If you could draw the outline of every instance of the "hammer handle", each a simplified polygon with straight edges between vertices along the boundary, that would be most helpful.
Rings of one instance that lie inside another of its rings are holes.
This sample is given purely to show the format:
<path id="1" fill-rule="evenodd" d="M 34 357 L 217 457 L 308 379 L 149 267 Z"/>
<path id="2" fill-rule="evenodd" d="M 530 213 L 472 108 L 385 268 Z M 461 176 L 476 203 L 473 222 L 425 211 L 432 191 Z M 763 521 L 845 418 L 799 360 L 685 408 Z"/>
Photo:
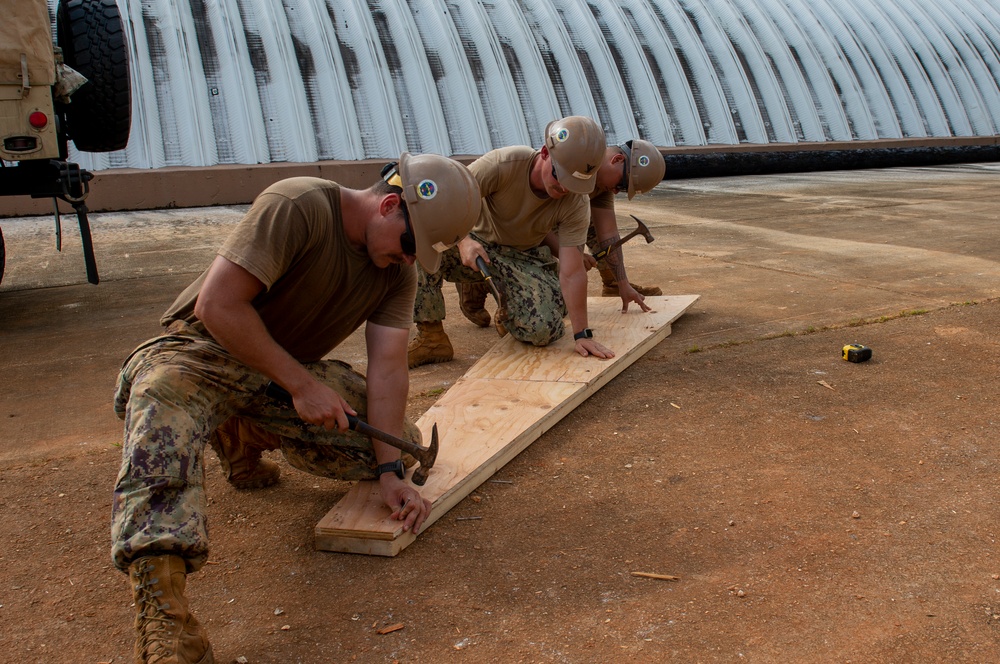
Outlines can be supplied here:
<path id="1" fill-rule="evenodd" d="M 638 231 L 634 231 L 623 238 L 621 238 L 602 250 L 593 255 L 594 260 L 600 260 L 604 258 L 612 251 L 624 244 L 638 233 Z"/>
<path id="2" fill-rule="evenodd" d="M 643 235 L 648 243 L 654 240 L 645 225 L 634 215 L 629 215 L 639 223 L 636 229 L 624 237 L 616 241 L 604 249 L 594 254 L 593 258 L 600 260 L 606 257 L 610 252 L 623 245 L 637 235 Z"/>
<path id="3" fill-rule="evenodd" d="M 428 450 L 411 441 L 399 438 L 369 425 L 368 423 L 351 414 L 345 413 L 350 429 L 384 442 L 399 449 L 410 453 L 420 459 Z M 290 393 L 272 380 L 266 386 L 264 392 L 267 396 L 289 404 L 293 401 Z"/>
<path id="4" fill-rule="evenodd" d="M 427 450 L 411 441 L 399 438 L 376 428 L 361 420 L 355 416 L 344 413 L 348 416 L 349 428 L 358 432 L 386 443 L 399 449 L 410 453 L 419 459 Z"/>
<path id="5" fill-rule="evenodd" d="M 502 299 L 498 288 L 494 282 L 485 261 L 481 256 L 477 256 L 476 261 L 476 265 L 489 287 L 499 307 L 502 306 Z"/>

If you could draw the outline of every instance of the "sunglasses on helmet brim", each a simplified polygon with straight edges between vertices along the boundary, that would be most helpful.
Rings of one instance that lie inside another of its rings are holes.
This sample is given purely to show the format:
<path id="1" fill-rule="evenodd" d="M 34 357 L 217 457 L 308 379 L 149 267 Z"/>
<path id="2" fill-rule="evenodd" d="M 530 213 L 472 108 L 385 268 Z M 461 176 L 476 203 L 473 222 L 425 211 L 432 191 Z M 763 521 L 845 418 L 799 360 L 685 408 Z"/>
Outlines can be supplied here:
<path id="1" fill-rule="evenodd" d="M 406 255 L 416 257 L 416 243 L 406 203 L 401 197 L 400 202 L 400 209 L 402 213 L 406 230 L 400 236 L 400 244 L 402 252 Z M 399 188 L 401 194 L 402 188 L 402 184 L 397 162 L 390 162 L 384 166 L 381 172 L 382 179 L 391 186 Z"/>

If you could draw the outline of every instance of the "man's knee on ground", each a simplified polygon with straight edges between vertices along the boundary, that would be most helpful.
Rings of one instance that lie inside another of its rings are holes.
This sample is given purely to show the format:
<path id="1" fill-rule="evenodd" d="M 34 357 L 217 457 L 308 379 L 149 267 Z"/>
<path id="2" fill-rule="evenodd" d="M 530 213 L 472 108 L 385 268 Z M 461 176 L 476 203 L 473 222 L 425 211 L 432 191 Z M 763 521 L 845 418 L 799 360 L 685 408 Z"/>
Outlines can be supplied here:
<path id="1" fill-rule="evenodd" d="M 548 325 L 541 321 L 535 321 L 529 324 L 505 322 L 510 334 L 519 341 L 540 347 L 549 345 L 563 336 L 564 332 L 564 326 L 561 320 Z"/>

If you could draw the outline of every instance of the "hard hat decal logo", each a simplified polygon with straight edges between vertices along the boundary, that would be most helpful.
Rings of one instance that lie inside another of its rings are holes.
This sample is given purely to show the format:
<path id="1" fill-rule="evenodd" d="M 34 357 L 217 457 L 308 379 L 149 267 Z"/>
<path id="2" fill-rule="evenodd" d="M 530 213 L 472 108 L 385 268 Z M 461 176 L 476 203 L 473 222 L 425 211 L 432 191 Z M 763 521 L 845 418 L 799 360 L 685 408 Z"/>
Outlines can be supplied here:
<path id="1" fill-rule="evenodd" d="M 638 159 L 638 164 L 640 167 L 644 167 L 649 165 L 650 161 L 648 156 L 644 155 Z"/>
<path id="2" fill-rule="evenodd" d="M 420 198 L 427 200 L 433 199 L 437 193 L 437 184 L 432 180 L 427 179 L 420 182 L 417 186 L 417 191 Z"/>
<path id="3" fill-rule="evenodd" d="M 564 128 L 560 129 L 556 135 L 556 140 L 559 142 L 565 142 L 569 137 L 569 133 L 568 129 Z"/>

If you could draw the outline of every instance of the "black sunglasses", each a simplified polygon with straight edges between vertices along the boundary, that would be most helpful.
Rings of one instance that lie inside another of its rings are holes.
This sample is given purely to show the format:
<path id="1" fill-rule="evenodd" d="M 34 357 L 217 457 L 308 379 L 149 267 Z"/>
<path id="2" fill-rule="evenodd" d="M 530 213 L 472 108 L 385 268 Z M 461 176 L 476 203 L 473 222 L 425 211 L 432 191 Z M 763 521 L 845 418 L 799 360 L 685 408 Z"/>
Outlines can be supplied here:
<path id="1" fill-rule="evenodd" d="M 406 255 L 411 256 L 416 256 L 416 243 L 410 220 L 406 203 L 401 198 L 400 207 L 403 215 L 405 226 L 405 232 L 400 235 L 400 244 L 402 252 Z"/>
<path id="2" fill-rule="evenodd" d="M 616 187 L 616 192 L 628 192 L 630 168 L 632 141 L 629 141 L 618 146 L 622 151 L 625 157 L 623 164 L 622 178 Z"/>
<path id="3" fill-rule="evenodd" d="M 559 179 L 553 162 L 551 171 L 552 177 L 556 184 L 558 188 L 563 189 L 561 190 L 566 190 L 565 186 L 561 182 Z"/>
<path id="4" fill-rule="evenodd" d="M 403 216 L 405 227 L 405 231 L 400 236 L 400 243 L 402 252 L 406 255 L 411 256 L 416 256 L 416 242 L 409 216 L 406 202 L 400 197 L 400 209 Z M 382 179 L 389 184 L 402 190 L 402 185 L 398 170 L 398 166 L 397 162 L 390 162 L 383 167 L 381 173 Z"/>

